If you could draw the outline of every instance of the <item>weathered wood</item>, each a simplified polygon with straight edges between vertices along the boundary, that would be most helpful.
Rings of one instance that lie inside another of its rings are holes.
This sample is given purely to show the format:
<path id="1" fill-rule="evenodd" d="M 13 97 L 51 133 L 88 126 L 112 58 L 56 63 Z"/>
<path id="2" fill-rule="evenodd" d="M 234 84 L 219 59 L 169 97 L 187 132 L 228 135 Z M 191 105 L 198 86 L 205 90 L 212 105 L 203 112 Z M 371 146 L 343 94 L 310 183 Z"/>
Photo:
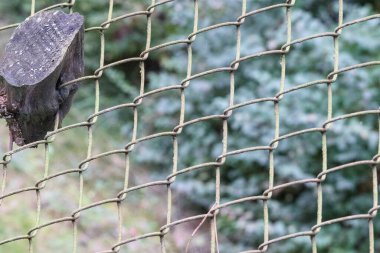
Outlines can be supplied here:
<path id="1" fill-rule="evenodd" d="M 59 114 L 60 122 L 70 109 L 71 103 L 79 84 L 75 83 L 64 87 L 59 87 L 63 83 L 75 79 L 83 75 L 84 68 L 83 59 L 83 40 L 84 34 L 83 17 L 77 13 L 67 14 L 61 11 L 48 11 L 38 13 L 24 21 L 15 31 L 5 48 L 5 52 L 0 62 L 0 116 L 5 118 L 14 141 L 20 146 L 32 142 L 43 139 L 48 131 L 54 130 L 55 115 Z"/>

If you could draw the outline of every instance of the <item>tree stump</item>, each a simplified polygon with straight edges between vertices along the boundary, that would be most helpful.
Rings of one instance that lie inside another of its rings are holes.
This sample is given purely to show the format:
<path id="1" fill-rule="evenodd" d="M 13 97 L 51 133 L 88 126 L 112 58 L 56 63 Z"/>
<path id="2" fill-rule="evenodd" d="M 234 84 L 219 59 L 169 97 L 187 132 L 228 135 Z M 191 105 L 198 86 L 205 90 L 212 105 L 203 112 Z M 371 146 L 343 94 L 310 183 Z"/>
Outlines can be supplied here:
<path id="1" fill-rule="evenodd" d="M 44 11 L 28 18 L 16 28 L 10 40 L 6 45 L 4 54 L 0 61 L 0 117 L 4 117 L 7 122 L 13 141 L 20 146 L 43 139 L 47 132 L 54 129 L 56 115 L 59 115 L 59 125 L 70 108 L 73 97 L 80 83 L 74 83 L 61 88 L 61 84 L 83 76 L 84 69 L 83 54 L 84 20 L 82 16 L 76 13 L 72 14 L 67 14 L 61 11 Z"/>

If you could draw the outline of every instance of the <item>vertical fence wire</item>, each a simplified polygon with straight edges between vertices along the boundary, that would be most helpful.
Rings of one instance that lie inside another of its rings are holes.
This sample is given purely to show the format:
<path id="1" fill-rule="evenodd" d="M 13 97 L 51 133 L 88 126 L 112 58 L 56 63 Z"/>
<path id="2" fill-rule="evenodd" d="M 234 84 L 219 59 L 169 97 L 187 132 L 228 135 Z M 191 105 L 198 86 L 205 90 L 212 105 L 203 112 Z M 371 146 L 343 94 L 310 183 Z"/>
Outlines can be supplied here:
<path id="1" fill-rule="evenodd" d="M 292 13 L 296 0 L 287 0 L 280 3 L 254 10 L 247 10 L 247 0 L 241 0 L 241 14 L 236 20 L 199 28 L 199 0 L 193 0 L 192 18 L 193 22 L 192 32 L 185 38 L 160 44 L 152 47 L 152 22 L 156 22 L 151 15 L 162 5 L 170 4 L 176 0 L 152 1 L 146 10 L 127 13 L 114 17 L 114 1 L 109 0 L 107 20 L 97 26 L 85 28 L 86 33 L 95 32 L 99 34 L 100 46 L 99 68 L 91 75 L 81 77 L 64 84 L 64 86 L 80 81 L 89 80 L 94 84 L 95 94 L 94 111 L 85 122 L 81 122 L 61 128 L 56 124 L 55 129 L 42 140 L 7 151 L 0 162 L 2 173 L 0 197 L 0 207 L 5 198 L 26 192 L 35 192 L 37 201 L 35 225 L 26 234 L 8 238 L 0 238 L 0 252 L 2 246 L 15 241 L 24 240 L 28 241 L 30 253 L 32 253 L 40 229 L 59 223 L 72 223 L 72 253 L 78 252 L 78 226 L 83 211 L 107 204 L 114 204 L 117 208 L 117 240 L 109 250 L 100 252 L 117 253 L 132 242 L 154 237 L 160 239 L 160 252 L 167 253 L 167 236 L 176 225 L 197 221 L 201 225 L 208 220 L 210 225 L 210 253 L 219 252 L 218 229 L 218 216 L 221 209 L 250 201 L 263 202 L 264 234 L 263 241 L 260 247 L 243 252 L 266 252 L 272 244 L 298 237 L 309 237 L 313 253 L 317 253 L 318 233 L 326 226 L 351 220 L 368 220 L 369 242 L 369 253 L 375 253 L 375 243 L 374 220 L 380 207 L 378 201 L 377 171 L 380 161 L 380 109 L 376 109 L 335 116 L 333 114 L 333 95 L 332 86 L 344 72 L 376 65 L 380 65 L 380 61 L 371 61 L 343 68 L 339 68 L 339 38 L 347 27 L 373 19 L 380 18 L 379 13 L 344 23 L 343 0 L 339 0 L 338 23 L 334 31 L 316 34 L 303 38 L 292 40 Z M 323 220 L 323 185 L 329 174 L 341 170 L 351 168 L 360 165 L 372 166 L 372 186 L 373 204 L 368 213 L 352 215 L 329 220 Z M 378 153 L 370 160 L 357 161 L 329 168 L 327 152 L 327 133 L 335 122 L 365 115 L 370 115 L 379 119 Z M 270 217 L 269 203 L 275 190 L 306 183 L 314 183 L 317 191 L 317 215 L 315 225 L 307 231 L 302 231 L 276 238 L 272 237 L 269 229 Z M 268 188 L 260 195 L 252 196 L 221 203 L 221 169 L 229 158 L 235 155 L 259 150 L 268 152 L 268 161 L 269 175 Z M 322 157 L 321 172 L 314 178 L 300 180 L 274 186 L 275 170 L 275 152 L 280 142 L 293 137 L 309 133 L 321 133 Z M 286 59 L 293 45 L 321 37 L 333 37 L 334 59 L 333 69 L 326 79 L 313 81 L 290 88 L 285 87 L 286 73 Z M 121 206 L 129 192 L 159 185 L 166 186 L 167 207 L 166 222 L 158 231 L 123 239 L 124 218 Z M 255 146 L 229 151 L 228 144 L 228 129 L 229 119 L 235 110 L 250 105 L 269 102 L 273 103 L 275 118 L 274 139 L 266 146 Z M 327 85 L 327 112 L 326 121 L 320 126 L 280 135 L 281 102 L 288 94 L 315 85 Z M 215 202 L 210 204 L 210 210 L 206 213 L 173 221 L 173 186 L 178 175 L 210 167 L 215 169 Z M 242 103 L 235 104 L 235 74 L 241 64 L 247 60 L 260 57 L 265 55 L 279 55 L 281 72 L 278 93 L 272 97 L 255 99 Z M 194 165 L 186 168 L 178 169 L 179 151 L 179 137 L 184 129 L 193 124 L 216 119 L 222 121 L 222 152 L 216 160 Z M 185 115 L 186 101 L 185 91 L 191 84 L 192 80 L 220 72 L 229 73 L 229 104 L 222 114 L 210 115 L 186 121 Z M 150 182 L 133 187 L 129 186 L 131 159 L 136 145 L 155 138 L 170 138 L 172 142 L 172 169 L 166 180 Z M 241 28 L 247 19 L 257 15 L 262 15 L 274 9 L 281 9 L 285 10 L 286 43 L 278 50 L 269 50 L 241 57 Z M 124 154 L 124 171 L 123 189 L 113 198 L 83 205 L 84 191 L 84 174 L 89 168 L 89 162 L 114 154 Z M 193 73 L 193 45 L 198 35 L 223 27 L 236 27 L 236 45 L 235 58 L 229 66 L 211 69 L 198 73 Z M 105 64 L 105 31 L 115 23 L 136 16 L 145 16 L 147 21 L 145 49 L 139 56 Z M 144 105 L 144 98 L 170 90 L 180 90 L 180 112 L 177 125 L 172 131 L 159 133 L 138 137 L 139 117 L 139 108 Z M 186 45 L 187 55 L 187 64 L 186 77 L 179 84 L 150 91 L 145 90 L 147 79 L 146 63 L 151 52 L 180 44 Z M 129 62 L 139 63 L 140 73 L 140 84 L 139 95 L 130 102 L 100 110 L 100 81 L 105 70 Z M 69 174 L 77 175 L 79 189 L 76 209 L 70 216 L 64 217 L 41 224 L 41 193 L 50 179 Z M 123 148 L 93 155 L 93 128 L 100 116 L 123 108 L 130 108 L 133 113 L 132 139 Z M 63 171 L 56 174 L 50 174 L 49 166 L 50 162 L 49 153 L 50 145 L 58 134 L 78 128 L 87 129 L 87 144 L 86 158 L 76 168 Z M 33 186 L 24 188 L 11 192 L 6 192 L 8 164 L 12 163 L 12 156 L 36 145 L 44 146 L 44 176 Z M 76 0 L 70 0 L 44 9 L 66 8 L 70 14 L 74 11 Z M 30 15 L 36 14 L 36 0 L 30 0 Z M 18 23 L 0 27 L 0 32 L 16 28 Z"/>

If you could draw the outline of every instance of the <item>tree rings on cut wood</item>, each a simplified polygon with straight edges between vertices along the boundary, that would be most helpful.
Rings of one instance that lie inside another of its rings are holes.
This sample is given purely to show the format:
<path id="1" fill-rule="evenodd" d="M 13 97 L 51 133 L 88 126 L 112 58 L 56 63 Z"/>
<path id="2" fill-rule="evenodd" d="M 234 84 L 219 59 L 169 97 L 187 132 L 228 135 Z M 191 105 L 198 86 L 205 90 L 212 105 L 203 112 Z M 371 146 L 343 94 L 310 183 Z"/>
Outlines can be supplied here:
<path id="1" fill-rule="evenodd" d="M 0 61 L 0 116 L 6 119 L 13 140 L 19 146 L 43 139 L 48 131 L 54 130 L 56 116 L 59 116 L 59 125 L 70 108 L 73 97 L 80 83 L 74 83 L 60 88 L 61 84 L 82 77 L 84 70 L 83 55 L 84 17 L 76 13 L 72 14 L 67 14 L 61 11 L 45 11 L 36 14 L 28 18 L 16 28 L 10 40 L 7 44 L 3 55 Z"/>

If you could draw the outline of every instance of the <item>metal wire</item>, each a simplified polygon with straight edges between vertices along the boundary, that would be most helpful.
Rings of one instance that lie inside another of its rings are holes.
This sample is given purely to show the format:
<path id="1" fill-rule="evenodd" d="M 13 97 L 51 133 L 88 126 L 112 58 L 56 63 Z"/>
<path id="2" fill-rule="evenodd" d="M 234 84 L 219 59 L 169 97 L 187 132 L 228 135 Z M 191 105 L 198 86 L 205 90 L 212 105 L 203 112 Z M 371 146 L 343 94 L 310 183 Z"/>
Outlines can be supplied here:
<path id="1" fill-rule="evenodd" d="M 122 247 L 127 247 L 131 242 L 152 237 L 160 238 L 161 253 L 167 252 L 166 241 L 171 229 L 177 225 L 193 221 L 203 222 L 207 219 L 211 220 L 210 253 L 219 252 L 217 220 L 220 209 L 246 202 L 258 201 L 263 203 L 264 221 L 264 239 L 259 247 L 243 252 L 266 252 L 272 244 L 297 237 L 310 237 L 313 253 L 317 253 L 317 235 L 325 226 L 346 221 L 363 219 L 368 221 L 369 241 L 369 253 L 375 253 L 374 219 L 380 207 L 378 203 L 377 172 L 380 162 L 380 127 L 378 153 L 370 160 L 358 161 L 331 168 L 328 167 L 327 144 L 327 133 L 334 123 L 348 118 L 369 115 L 380 118 L 380 109 L 364 111 L 333 117 L 332 99 L 333 95 L 332 86 L 344 72 L 375 65 L 380 65 L 380 61 L 367 62 L 343 68 L 339 68 L 339 39 L 345 28 L 368 20 L 380 18 L 378 14 L 343 23 L 343 0 L 339 0 L 339 14 L 338 23 L 334 31 L 316 34 L 303 38 L 292 40 L 292 10 L 296 0 L 287 0 L 282 3 L 247 12 L 246 0 L 242 0 L 241 15 L 235 20 L 217 24 L 202 28 L 198 28 L 198 0 L 193 0 L 193 31 L 187 38 L 151 46 L 151 35 L 152 15 L 159 6 L 169 4 L 175 0 L 158 1 L 152 0 L 150 6 L 146 9 L 113 17 L 113 0 L 109 0 L 107 19 L 98 26 L 88 27 L 84 31 L 98 33 L 100 38 L 100 58 L 99 67 L 91 76 L 84 76 L 63 84 L 64 87 L 78 81 L 91 80 L 95 86 L 94 114 L 88 116 L 88 120 L 58 129 L 59 125 L 42 140 L 8 151 L 0 162 L 2 169 L 0 204 L 8 197 L 27 192 L 35 192 L 37 197 L 37 213 L 34 226 L 26 234 L 8 238 L 1 238 L 0 246 L 19 240 L 29 241 L 29 252 L 33 251 L 33 243 L 40 229 L 59 223 L 72 222 L 73 253 L 77 253 L 78 237 L 78 224 L 82 212 L 89 209 L 111 203 L 117 206 L 118 226 L 118 239 L 110 249 L 102 252 L 119 252 Z M 372 169 L 372 180 L 373 200 L 372 208 L 366 213 L 341 217 L 331 220 L 323 220 L 322 205 L 323 195 L 322 188 L 325 181 L 331 173 L 351 168 L 359 165 L 369 165 Z M 307 183 L 315 184 L 317 191 L 317 215 L 315 225 L 308 230 L 295 233 L 276 238 L 270 238 L 268 204 L 271 200 L 273 191 L 284 188 Z M 259 150 L 267 151 L 269 158 L 269 186 L 261 195 L 246 197 L 223 203 L 220 202 L 220 171 L 230 156 Z M 296 181 L 274 186 L 275 167 L 274 162 L 275 151 L 281 141 L 312 132 L 320 133 L 322 142 L 322 171 L 314 178 Z M 167 213 L 166 223 L 162 225 L 159 231 L 140 235 L 130 238 L 122 238 L 123 222 L 121 205 L 129 192 L 158 185 L 167 186 Z M 305 83 L 285 90 L 286 66 L 286 59 L 293 45 L 322 37 L 332 37 L 334 42 L 334 67 L 325 79 Z M 327 85 L 328 95 L 326 120 L 321 126 L 290 133 L 280 136 L 280 105 L 288 93 L 307 88 L 315 85 Z M 266 146 L 255 146 L 237 150 L 228 151 L 228 121 L 234 111 L 246 106 L 260 103 L 273 103 L 275 111 L 274 139 Z M 281 60 L 281 78 L 278 91 L 273 97 L 261 98 L 238 104 L 234 104 L 235 74 L 240 64 L 249 59 L 262 57 L 271 54 L 278 54 Z M 173 220 L 172 186 L 176 181 L 176 176 L 196 170 L 210 169 L 215 169 L 215 199 L 211 209 L 206 213 L 193 216 L 178 220 Z M 179 147 L 178 138 L 184 129 L 193 124 L 214 119 L 220 120 L 223 124 L 222 152 L 216 160 L 194 165 L 183 169 L 178 169 L 178 153 Z M 155 181 L 132 187 L 128 185 L 130 170 L 130 159 L 136 145 L 154 138 L 172 138 L 173 152 L 172 171 L 165 180 Z M 185 89 L 191 85 L 192 80 L 219 72 L 228 72 L 230 77 L 229 104 L 222 114 L 210 115 L 187 121 L 185 117 Z M 265 51 L 242 57 L 240 56 L 241 28 L 244 24 L 245 20 L 274 9 L 284 9 L 286 13 L 287 42 L 277 50 Z M 83 176 L 91 161 L 116 154 L 125 154 L 125 175 L 123 189 L 113 198 L 93 203 L 87 206 L 83 206 Z M 222 27 L 236 27 L 236 47 L 235 60 L 228 66 L 212 69 L 199 73 L 192 73 L 192 46 L 198 35 Z M 144 105 L 144 98 L 168 90 L 179 90 L 181 108 L 177 126 L 171 131 L 158 133 L 137 138 L 138 117 L 138 108 Z M 178 84 L 145 92 L 146 72 L 145 66 L 150 53 L 159 49 L 183 43 L 187 48 L 187 77 Z M 145 49 L 139 56 L 105 64 L 105 38 L 104 31 L 108 29 L 115 23 L 136 16 L 145 16 L 147 21 Z M 99 110 L 100 95 L 99 90 L 99 83 L 105 70 L 129 62 L 138 62 L 140 67 L 140 94 L 130 102 Z M 77 207 L 70 216 L 64 217 L 41 224 L 41 193 L 49 180 L 68 174 L 77 175 L 80 184 Z M 99 118 L 108 113 L 123 108 L 128 108 L 134 113 L 132 139 L 125 147 L 96 155 L 93 154 L 93 128 Z M 87 154 L 85 159 L 78 164 L 78 168 L 70 169 L 54 174 L 50 174 L 49 151 L 51 144 L 57 135 L 78 128 L 87 129 Z M 22 152 L 28 148 L 36 145 L 44 147 L 44 176 L 32 186 L 5 193 L 8 167 L 14 154 Z M 68 8 L 71 13 L 76 0 L 71 0 L 44 8 L 44 10 L 56 8 Z M 11 24 L 0 27 L 0 31 L 13 29 L 19 24 Z M 35 0 L 31 0 L 31 16 L 35 13 Z"/>

